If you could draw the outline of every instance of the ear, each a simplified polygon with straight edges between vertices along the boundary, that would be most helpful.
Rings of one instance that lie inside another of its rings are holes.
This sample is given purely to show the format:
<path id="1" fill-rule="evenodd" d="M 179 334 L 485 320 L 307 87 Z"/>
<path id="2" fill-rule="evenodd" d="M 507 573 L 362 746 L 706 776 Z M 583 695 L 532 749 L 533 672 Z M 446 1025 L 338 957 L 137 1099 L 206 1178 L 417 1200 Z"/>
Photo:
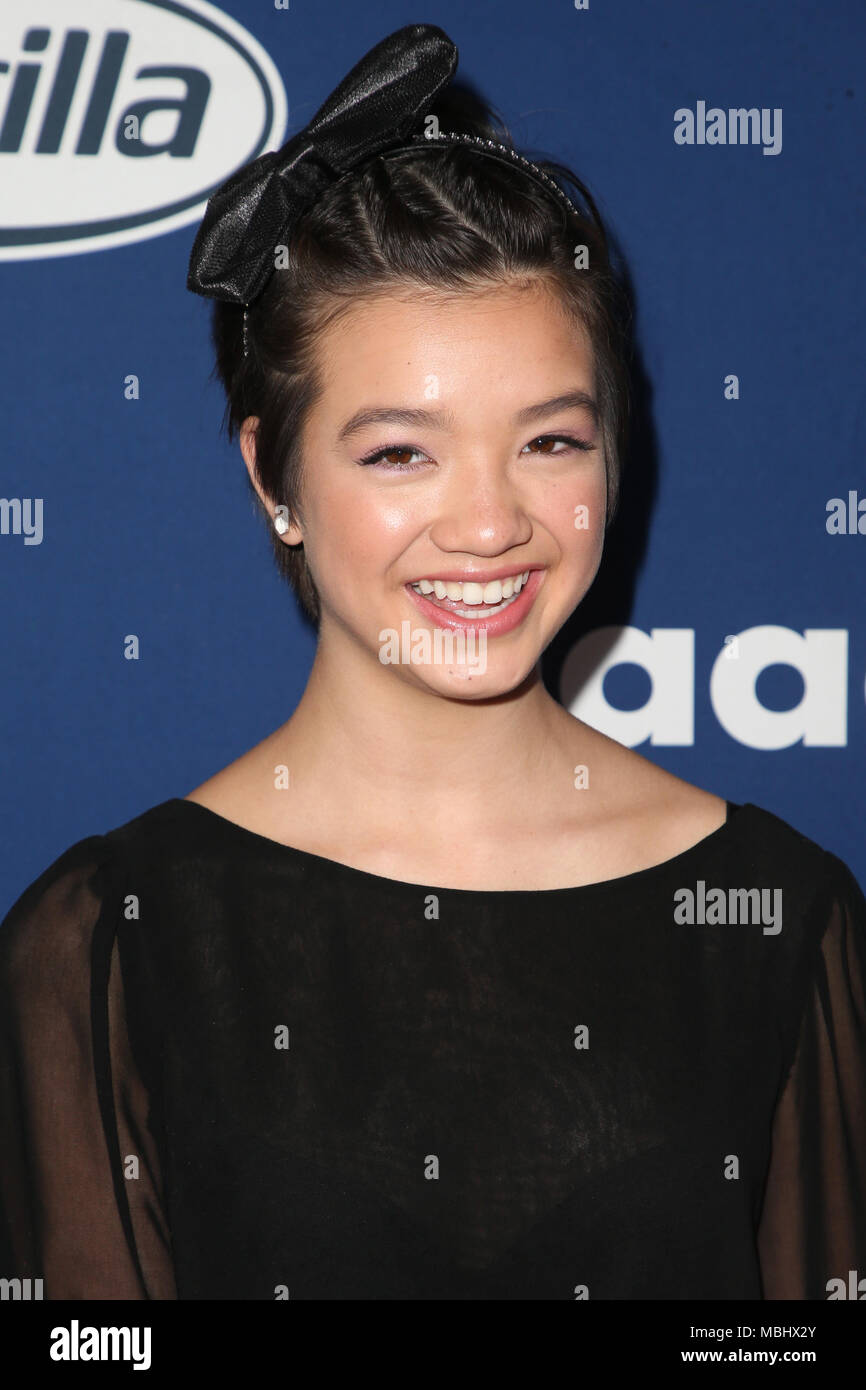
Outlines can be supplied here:
<path id="1" fill-rule="evenodd" d="M 250 479 L 272 524 L 278 515 L 284 518 L 288 524 L 286 530 L 279 534 L 282 541 L 288 545 L 297 545 L 303 541 L 303 534 L 301 528 L 288 514 L 285 506 L 278 508 L 272 499 L 264 492 L 258 477 L 256 467 L 256 434 L 259 423 L 259 417 L 249 416 L 243 422 L 240 433 L 240 446 Z"/>

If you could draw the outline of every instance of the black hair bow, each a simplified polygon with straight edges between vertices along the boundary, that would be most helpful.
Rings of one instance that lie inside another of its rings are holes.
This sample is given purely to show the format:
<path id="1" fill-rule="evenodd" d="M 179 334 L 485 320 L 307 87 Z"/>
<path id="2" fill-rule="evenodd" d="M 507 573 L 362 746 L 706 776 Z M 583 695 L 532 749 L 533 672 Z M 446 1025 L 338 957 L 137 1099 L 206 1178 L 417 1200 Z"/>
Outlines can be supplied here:
<path id="1" fill-rule="evenodd" d="M 402 143 L 455 73 L 458 56 L 456 46 L 439 26 L 420 24 L 405 26 L 381 41 L 354 66 L 302 131 L 290 138 L 280 150 L 267 152 L 238 170 L 211 196 L 191 251 L 187 288 L 197 294 L 249 305 L 262 291 L 275 268 L 275 247 L 286 240 L 293 224 L 331 182 L 368 157 Z"/>

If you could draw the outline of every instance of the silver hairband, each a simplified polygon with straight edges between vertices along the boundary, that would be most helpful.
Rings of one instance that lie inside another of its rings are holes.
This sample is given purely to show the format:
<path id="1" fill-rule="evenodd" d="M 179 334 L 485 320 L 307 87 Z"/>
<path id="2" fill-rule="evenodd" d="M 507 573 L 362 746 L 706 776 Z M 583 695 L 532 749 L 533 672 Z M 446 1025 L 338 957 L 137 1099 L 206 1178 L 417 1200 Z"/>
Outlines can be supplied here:
<path id="1" fill-rule="evenodd" d="M 435 147 L 438 142 L 458 142 L 474 146 L 504 163 L 519 166 L 540 182 L 561 201 L 571 214 L 579 218 L 584 215 L 555 180 L 541 168 L 508 145 L 486 138 L 458 132 L 444 132 L 432 138 L 422 134 L 415 136 L 412 143 L 385 152 L 386 157 L 409 152 L 416 152 L 420 146 Z M 245 304 L 243 314 L 243 355 L 247 358 L 249 341 L 247 311 L 250 305 Z"/>

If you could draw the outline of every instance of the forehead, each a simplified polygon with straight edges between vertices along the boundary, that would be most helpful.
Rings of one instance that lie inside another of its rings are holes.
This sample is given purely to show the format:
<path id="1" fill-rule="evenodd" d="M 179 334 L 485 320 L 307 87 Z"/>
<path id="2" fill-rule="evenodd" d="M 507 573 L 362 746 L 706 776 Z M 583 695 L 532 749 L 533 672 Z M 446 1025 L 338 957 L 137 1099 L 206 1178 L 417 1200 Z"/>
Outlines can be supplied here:
<path id="1" fill-rule="evenodd" d="M 551 376 L 592 388 L 592 350 L 586 330 L 565 308 L 553 289 L 543 282 L 504 284 L 446 294 L 421 287 L 397 289 L 356 300 L 322 331 L 316 345 L 318 373 L 323 389 L 322 404 L 337 395 L 343 408 L 357 394 L 371 396 L 384 390 L 473 396 L 480 388 L 512 390 L 519 384 L 521 395 L 532 391 L 534 383 L 549 385 Z"/>

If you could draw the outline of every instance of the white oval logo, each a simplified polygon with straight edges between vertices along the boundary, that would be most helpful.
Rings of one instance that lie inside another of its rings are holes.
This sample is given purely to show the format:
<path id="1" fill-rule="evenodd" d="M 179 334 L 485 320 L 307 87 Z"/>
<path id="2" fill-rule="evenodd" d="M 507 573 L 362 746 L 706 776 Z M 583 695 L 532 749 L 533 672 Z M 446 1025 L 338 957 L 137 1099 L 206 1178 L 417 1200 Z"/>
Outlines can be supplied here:
<path id="1" fill-rule="evenodd" d="M 80 252 L 140 241 L 201 220 L 210 194 L 238 167 L 285 142 L 288 106 L 281 77 L 265 50 L 235 21 L 204 0 L 3 0 L 0 36 L 0 260 L 23 260 Z"/>

